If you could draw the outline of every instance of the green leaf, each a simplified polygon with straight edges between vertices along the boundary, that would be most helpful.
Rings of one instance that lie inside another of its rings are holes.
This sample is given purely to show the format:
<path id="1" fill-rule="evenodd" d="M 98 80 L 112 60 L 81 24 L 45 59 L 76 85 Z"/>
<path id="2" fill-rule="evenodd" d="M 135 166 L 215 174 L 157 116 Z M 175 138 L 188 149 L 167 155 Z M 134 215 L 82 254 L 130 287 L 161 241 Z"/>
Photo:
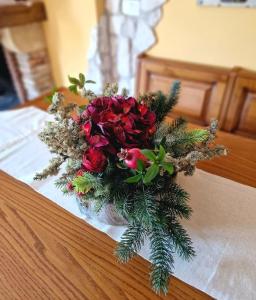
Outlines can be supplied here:
<path id="1" fill-rule="evenodd" d="M 80 86 L 82 86 L 83 87 L 85 83 L 85 78 L 84 74 L 80 73 L 79 74 Z"/>
<path id="2" fill-rule="evenodd" d="M 138 159 L 137 162 L 137 170 L 141 172 L 144 170 L 144 165 L 142 160 Z"/>
<path id="3" fill-rule="evenodd" d="M 162 165 L 162 166 L 171 176 L 174 172 L 174 168 L 172 164 L 171 163 L 163 162 Z"/>
<path id="4" fill-rule="evenodd" d="M 69 90 L 75 94 L 78 94 L 77 86 L 75 85 L 71 85 L 70 87 L 69 85 Z"/>
<path id="5" fill-rule="evenodd" d="M 159 171 L 159 166 L 156 164 L 152 164 L 147 170 L 147 171 L 143 179 L 143 181 L 145 184 L 149 183 L 158 175 Z"/>
<path id="6" fill-rule="evenodd" d="M 68 76 L 69 82 L 74 85 L 79 85 L 80 84 L 79 80 L 74 77 Z"/>
<path id="7" fill-rule="evenodd" d="M 156 156 L 153 151 L 152 151 L 148 149 L 144 149 L 140 151 L 143 153 L 141 154 L 143 154 L 151 161 L 155 162 L 156 160 Z"/>
<path id="8" fill-rule="evenodd" d="M 103 187 L 99 178 L 98 178 L 94 175 L 91 174 L 87 172 L 86 172 L 82 175 L 84 176 L 78 176 L 72 180 L 72 185 L 74 186 L 74 190 L 77 192 L 87 193 L 88 192 L 92 189 L 98 191 L 102 189 Z"/>
<path id="9" fill-rule="evenodd" d="M 44 99 L 45 102 L 51 104 L 52 102 L 53 97 L 56 92 L 58 91 L 56 87 L 54 87 L 51 91 L 50 95 L 46 96 Z"/>
<path id="10" fill-rule="evenodd" d="M 128 183 L 136 183 L 140 181 L 142 177 L 142 175 L 140 174 L 133 176 L 126 179 L 125 182 Z"/>
<path id="11" fill-rule="evenodd" d="M 159 150 L 158 159 L 161 163 L 165 157 L 166 153 L 165 150 L 161 144 Z"/>
<path id="12" fill-rule="evenodd" d="M 90 83 L 95 84 L 96 82 L 92 80 L 86 80 L 85 83 Z"/>
<path id="13" fill-rule="evenodd" d="M 88 178 L 86 178 L 82 176 L 79 176 L 75 178 L 72 182 L 73 185 L 76 192 L 80 192 L 85 193 L 89 191 L 92 187 L 90 183 L 87 179 Z"/>

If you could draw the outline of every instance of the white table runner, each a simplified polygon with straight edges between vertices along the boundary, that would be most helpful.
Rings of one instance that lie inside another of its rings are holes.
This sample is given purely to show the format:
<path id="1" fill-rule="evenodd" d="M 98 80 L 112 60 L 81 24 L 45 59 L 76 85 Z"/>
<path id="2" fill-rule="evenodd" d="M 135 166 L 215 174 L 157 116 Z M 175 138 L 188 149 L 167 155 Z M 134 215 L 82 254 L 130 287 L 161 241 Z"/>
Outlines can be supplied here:
<path id="1" fill-rule="evenodd" d="M 197 255 L 191 262 L 185 262 L 178 257 L 175 258 L 175 276 L 218 299 L 256 300 L 256 189 L 198 170 L 193 177 L 179 177 L 179 181 L 191 196 L 191 205 L 194 211 L 191 220 L 183 222 L 192 238 Z M 31 107 L 0 113 L 0 169 L 31 186 L 37 191 L 80 218 L 84 219 L 93 226 L 106 233 L 117 241 L 125 230 L 125 226 L 111 226 L 100 223 L 93 219 L 89 219 L 82 215 L 75 200 L 69 197 L 64 197 L 60 191 L 55 188 L 54 183 L 55 177 L 39 182 L 33 182 L 33 174 L 46 166 L 51 156 L 44 144 L 40 142 L 37 136 L 45 121 L 50 118 L 48 114 L 36 108 Z M 149 250 L 146 244 L 141 253 L 147 260 L 149 256 Z"/>

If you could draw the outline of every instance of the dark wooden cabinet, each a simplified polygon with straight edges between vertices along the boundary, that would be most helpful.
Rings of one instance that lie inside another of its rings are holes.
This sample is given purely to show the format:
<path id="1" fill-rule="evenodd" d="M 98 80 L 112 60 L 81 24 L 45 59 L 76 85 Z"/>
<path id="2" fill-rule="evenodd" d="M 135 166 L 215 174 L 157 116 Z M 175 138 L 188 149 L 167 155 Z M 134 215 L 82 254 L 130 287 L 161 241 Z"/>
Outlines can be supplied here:
<path id="1" fill-rule="evenodd" d="M 256 73 L 248 71 L 237 67 L 232 69 L 181 62 L 171 60 L 155 58 L 143 55 L 138 61 L 137 84 L 137 94 L 142 94 L 148 92 L 154 92 L 160 90 L 168 94 L 171 85 L 174 80 L 181 80 L 182 86 L 179 102 L 170 115 L 173 117 L 183 116 L 189 121 L 201 125 L 208 125 L 212 118 L 219 119 L 220 129 L 238 134 L 256 138 Z"/>

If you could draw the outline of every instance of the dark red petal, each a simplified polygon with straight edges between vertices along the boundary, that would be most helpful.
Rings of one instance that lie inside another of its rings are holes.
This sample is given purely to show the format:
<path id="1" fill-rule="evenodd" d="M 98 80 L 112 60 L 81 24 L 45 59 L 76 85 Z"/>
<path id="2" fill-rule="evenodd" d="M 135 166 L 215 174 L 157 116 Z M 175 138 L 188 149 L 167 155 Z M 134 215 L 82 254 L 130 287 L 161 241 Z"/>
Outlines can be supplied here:
<path id="1" fill-rule="evenodd" d="M 144 116 L 148 111 L 148 107 L 146 105 L 140 104 L 138 105 L 138 109 L 142 116 Z"/>
<path id="2" fill-rule="evenodd" d="M 91 137 L 88 140 L 91 145 L 96 148 L 104 147 L 105 146 L 109 144 L 109 142 L 107 138 L 102 135 L 95 135 Z"/>
<path id="3" fill-rule="evenodd" d="M 90 121 L 87 121 L 86 123 L 82 125 L 82 127 L 86 137 L 90 136 L 92 125 Z"/>

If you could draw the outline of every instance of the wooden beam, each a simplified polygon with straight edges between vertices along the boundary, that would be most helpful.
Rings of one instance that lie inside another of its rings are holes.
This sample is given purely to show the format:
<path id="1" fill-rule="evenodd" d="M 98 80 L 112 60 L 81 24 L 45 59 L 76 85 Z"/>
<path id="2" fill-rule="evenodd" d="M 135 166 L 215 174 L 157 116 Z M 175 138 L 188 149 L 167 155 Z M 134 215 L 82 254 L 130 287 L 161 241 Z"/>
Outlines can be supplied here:
<path id="1" fill-rule="evenodd" d="M 43 3 L 41 2 L 36 2 L 34 3 L 24 4 L 0 5 L 0 29 L 2 28 L 11 27 L 28 24 L 30 23 L 43 21 L 47 19 L 45 7 Z"/>

